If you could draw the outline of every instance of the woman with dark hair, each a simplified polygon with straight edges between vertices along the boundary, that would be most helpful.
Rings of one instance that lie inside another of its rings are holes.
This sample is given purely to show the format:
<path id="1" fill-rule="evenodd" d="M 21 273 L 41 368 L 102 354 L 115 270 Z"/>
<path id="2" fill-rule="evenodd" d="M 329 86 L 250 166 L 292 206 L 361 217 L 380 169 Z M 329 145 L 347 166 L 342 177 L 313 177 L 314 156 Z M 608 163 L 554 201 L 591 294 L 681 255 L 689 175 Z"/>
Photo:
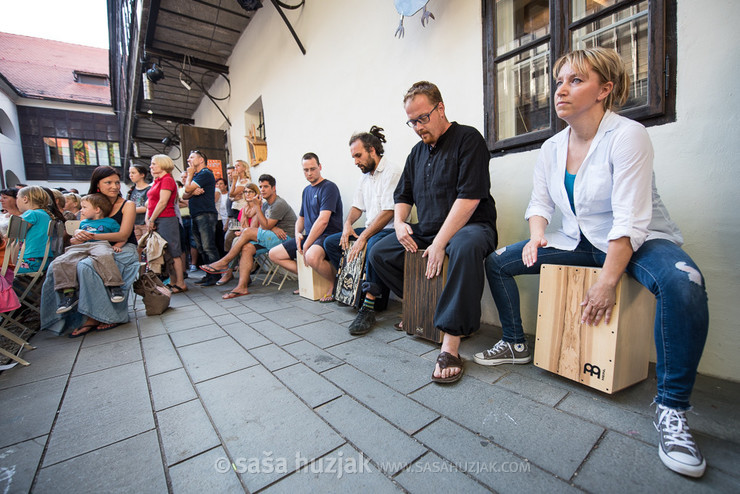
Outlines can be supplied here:
<path id="1" fill-rule="evenodd" d="M 129 320 L 127 303 L 129 288 L 138 274 L 139 264 L 133 227 L 136 213 L 136 208 L 134 203 L 123 198 L 120 193 L 121 188 L 120 177 L 114 168 L 107 166 L 100 166 L 94 170 L 91 179 L 89 193 L 101 193 L 109 199 L 112 205 L 112 210 L 108 216 L 120 224 L 120 231 L 113 233 L 97 233 L 78 231 L 74 237 L 80 241 L 101 240 L 112 242 L 126 242 L 119 252 L 114 256 L 124 282 L 121 288 L 126 298 L 121 302 L 115 303 L 110 300 L 102 280 L 93 267 L 91 259 L 85 259 L 78 264 L 77 269 L 80 289 L 77 309 L 61 314 L 56 314 L 56 308 L 59 304 L 59 295 L 54 289 L 53 273 L 47 273 L 42 292 L 41 327 L 61 335 L 68 329 L 75 328 L 70 336 L 77 337 L 94 330 L 101 331 L 113 328 Z"/>
<path id="2" fill-rule="evenodd" d="M 2 207 L 2 214 L 0 214 L 0 232 L 3 236 L 7 234 L 8 226 L 11 216 L 21 216 L 21 212 L 17 206 L 17 195 L 19 189 L 13 188 L 9 188 L 0 190 L 0 204 Z"/>
<path id="3" fill-rule="evenodd" d="M 136 206 L 136 216 L 134 226 L 134 232 L 138 241 L 147 231 L 147 226 L 145 222 L 145 217 L 147 210 L 147 195 L 152 185 L 146 180 L 149 171 L 145 165 L 139 164 L 133 164 L 129 169 L 129 177 L 133 184 L 127 194 L 127 199 L 134 202 Z"/>

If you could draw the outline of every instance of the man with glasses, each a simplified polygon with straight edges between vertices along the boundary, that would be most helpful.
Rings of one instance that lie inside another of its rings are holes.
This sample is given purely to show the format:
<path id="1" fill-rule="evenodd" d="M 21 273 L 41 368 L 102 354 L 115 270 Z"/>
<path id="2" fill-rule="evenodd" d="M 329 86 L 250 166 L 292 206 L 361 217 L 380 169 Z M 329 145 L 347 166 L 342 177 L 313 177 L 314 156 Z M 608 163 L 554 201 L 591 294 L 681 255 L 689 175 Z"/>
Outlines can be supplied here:
<path id="1" fill-rule="evenodd" d="M 184 190 L 183 199 L 189 200 L 189 207 L 192 224 L 192 233 L 198 252 L 204 263 L 209 264 L 218 260 L 219 256 L 215 240 L 215 231 L 218 220 L 218 214 L 215 203 L 215 178 L 212 172 L 207 167 L 207 159 L 204 153 L 195 150 L 190 152 L 188 159 L 188 167 L 183 175 Z M 202 286 L 214 286 L 219 279 L 218 275 L 208 274 L 195 284 Z"/>
<path id="2" fill-rule="evenodd" d="M 484 139 L 475 128 L 448 121 L 445 106 L 437 86 L 427 81 L 414 83 L 403 98 L 408 119 L 407 123 L 421 138 L 409 154 L 400 180 L 394 194 L 394 226 L 396 234 L 388 236 L 378 242 L 370 253 L 370 263 L 383 281 L 399 296 L 403 296 L 404 251 L 415 252 L 420 249 L 427 249 L 423 256 L 427 259 L 426 278 L 431 279 L 442 274 L 445 253 L 449 256 L 447 279 L 434 314 L 434 324 L 443 334 L 442 348 L 432 375 L 432 382 L 451 383 L 461 379 L 463 372 L 463 362 L 458 352 L 461 337 L 469 335 L 479 328 L 481 313 L 480 302 L 484 286 L 483 260 L 495 249 L 497 242 L 495 202 L 490 194 L 489 153 Z M 413 226 L 405 222 L 415 203 L 419 222 Z"/>

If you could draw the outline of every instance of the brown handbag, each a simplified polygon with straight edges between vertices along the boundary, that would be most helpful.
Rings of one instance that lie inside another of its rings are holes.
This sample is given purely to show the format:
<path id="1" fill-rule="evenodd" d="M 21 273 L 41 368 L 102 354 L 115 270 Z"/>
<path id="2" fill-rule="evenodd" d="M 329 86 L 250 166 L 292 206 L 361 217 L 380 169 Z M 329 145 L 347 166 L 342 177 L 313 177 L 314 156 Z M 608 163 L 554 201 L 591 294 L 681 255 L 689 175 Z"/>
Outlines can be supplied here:
<path id="1" fill-rule="evenodd" d="M 142 297 L 145 307 L 147 316 L 161 315 L 169 306 L 170 302 L 171 293 L 164 285 L 157 275 L 152 272 L 147 272 L 142 274 L 138 280 L 134 282 L 133 287 L 134 292 Z"/>

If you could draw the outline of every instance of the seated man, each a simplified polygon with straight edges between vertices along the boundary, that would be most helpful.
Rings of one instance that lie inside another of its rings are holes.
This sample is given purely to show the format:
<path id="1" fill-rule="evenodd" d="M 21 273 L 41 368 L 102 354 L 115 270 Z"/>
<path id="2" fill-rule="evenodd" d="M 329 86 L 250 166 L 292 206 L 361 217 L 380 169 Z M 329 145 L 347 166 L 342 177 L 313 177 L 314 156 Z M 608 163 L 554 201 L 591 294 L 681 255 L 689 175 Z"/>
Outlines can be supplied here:
<path id="1" fill-rule="evenodd" d="M 350 150 L 353 158 L 363 174 L 354 197 L 352 206 L 344 225 L 343 231 L 329 236 L 323 245 L 334 268 L 338 269 L 342 254 L 349 246 L 350 236 L 356 239 L 348 255 L 348 260 L 353 261 L 367 245 L 365 264 L 365 282 L 362 288 L 365 293 L 364 303 L 355 319 L 349 327 L 350 335 L 362 335 L 371 330 L 375 320 L 375 298 L 383 297 L 386 304 L 390 290 L 384 285 L 370 265 L 368 261 L 371 250 L 377 241 L 394 232 L 393 225 L 394 204 L 393 193 L 399 180 L 402 170 L 387 160 L 384 156 L 383 144 L 386 140 L 382 133 L 383 129 L 373 126 L 370 131 L 353 135 L 350 140 Z M 366 227 L 355 229 L 351 226 L 361 216 L 364 211 L 366 215 Z"/>
<path id="2" fill-rule="evenodd" d="M 248 287 L 250 276 L 254 262 L 254 256 L 259 248 L 271 249 L 289 238 L 288 232 L 293 232 L 295 228 L 296 216 L 289 204 L 276 194 L 275 178 L 268 174 L 264 174 L 259 177 L 259 186 L 262 198 L 256 197 L 251 201 L 260 206 L 255 217 L 259 223 L 259 227 L 246 228 L 235 240 L 229 252 L 221 259 L 209 265 L 201 266 L 201 269 L 210 274 L 217 274 L 230 270 L 229 263 L 239 256 L 239 281 L 237 286 L 221 298 L 229 299 L 249 294 Z"/>
<path id="3" fill-rule="evenodd" d="M 296 255 L 302 255 L 305 263 L 316 271 L 333 285 L 335 280 L 335 270 L 327 260 L 323 245 L 327 236 L 341 231 L 343 214 L 341 197 L 337 185 L 321 176 L 321 166 L 318 156 L 313 153 L 306 153 L 302 159 L 303 173 L 309 184 L 303 191 L 301 208 L 295 227 L 295 238 L 286 241 L 270 250 L 269 256 L 272 261 L 293 273 L 297 273 Z M 333 289 L 321 298 L 320 302 L 333 302 L 333 300 Z"/>

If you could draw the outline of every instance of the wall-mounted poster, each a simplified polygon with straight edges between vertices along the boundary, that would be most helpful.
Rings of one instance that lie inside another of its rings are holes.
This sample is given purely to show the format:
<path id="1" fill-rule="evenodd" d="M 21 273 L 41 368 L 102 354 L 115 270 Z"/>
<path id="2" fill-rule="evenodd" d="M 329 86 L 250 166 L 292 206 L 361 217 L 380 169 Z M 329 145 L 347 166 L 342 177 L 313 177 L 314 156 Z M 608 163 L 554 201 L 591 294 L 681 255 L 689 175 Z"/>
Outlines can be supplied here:
<path id="1" fill-rule="evenodd" d="M 223 178 L 222 165 L 221 160 L 216 160 L 209 159 L 207 162 L 207 166 L 213 173 L 216 180 Z"/>

